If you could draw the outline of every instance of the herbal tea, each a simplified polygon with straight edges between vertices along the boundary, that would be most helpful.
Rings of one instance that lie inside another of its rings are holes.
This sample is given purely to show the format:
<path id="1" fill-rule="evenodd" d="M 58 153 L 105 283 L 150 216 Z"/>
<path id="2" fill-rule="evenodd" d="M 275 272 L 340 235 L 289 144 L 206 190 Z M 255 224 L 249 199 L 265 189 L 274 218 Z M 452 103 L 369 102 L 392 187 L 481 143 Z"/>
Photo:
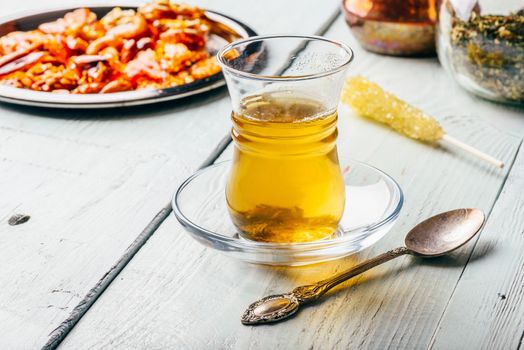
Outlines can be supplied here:
<path id="1" fill-rule="evenodd" d="M 325 106 L 312 99 L 294 96 L 284 93 L 272 93 L 261 95 L 250 96 L 242 101 L 238 113 L 232 113 L 233 126 L 232 133 L 235 144 L 234 159 L 226 190 L 226 195 L 232 220 L 244 237 L 252 240 L 268 242 L 304 242 L 326 238 L 334 233 L 344 210 L 345 196 L 345 187 L 339 165 L 335 141 L 337 137 L 337 111 L 326 112 Z"/>

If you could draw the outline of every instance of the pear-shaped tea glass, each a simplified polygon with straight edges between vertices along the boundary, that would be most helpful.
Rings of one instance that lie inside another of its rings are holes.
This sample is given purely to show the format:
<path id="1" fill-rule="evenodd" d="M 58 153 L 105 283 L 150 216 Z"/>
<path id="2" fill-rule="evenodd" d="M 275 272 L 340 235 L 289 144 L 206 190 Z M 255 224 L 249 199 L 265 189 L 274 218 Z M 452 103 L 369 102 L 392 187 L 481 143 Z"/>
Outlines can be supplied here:
<path id="1" fill-rule="evenodd" d="M 345 199 L 344 182 L 339 164 L 336 145 L 337 133 L 337 108 L 345 72 L 353 56 L 351 49 L 342 43 L 317 36 L 283 35 L 253 37 L 229 44 L 219 51 L 218 60 L 222 68 L 232 101 L 232 136 L 234 143 L 234 154 L 226 189 L 226 199 L 230 215 L 241 236 L 250 240 L 265 242 L 306 242 L 327 238 L 333 235 L 343 214 Z"/>

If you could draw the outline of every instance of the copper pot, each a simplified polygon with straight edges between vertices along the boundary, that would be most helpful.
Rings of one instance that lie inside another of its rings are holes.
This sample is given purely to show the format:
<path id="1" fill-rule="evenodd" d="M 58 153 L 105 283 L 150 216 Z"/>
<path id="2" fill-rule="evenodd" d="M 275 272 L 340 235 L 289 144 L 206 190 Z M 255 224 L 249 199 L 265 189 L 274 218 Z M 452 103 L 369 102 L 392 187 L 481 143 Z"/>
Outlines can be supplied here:
<path id="1" fill-rule="evenodd" d="M 342 5 L 346 20 L 356 38 L 365 49 L 376 53 L 401 56 L 426 56 L 435 54 L 435 28 L 437 16 L 437 0 L 343 0 Z"/>

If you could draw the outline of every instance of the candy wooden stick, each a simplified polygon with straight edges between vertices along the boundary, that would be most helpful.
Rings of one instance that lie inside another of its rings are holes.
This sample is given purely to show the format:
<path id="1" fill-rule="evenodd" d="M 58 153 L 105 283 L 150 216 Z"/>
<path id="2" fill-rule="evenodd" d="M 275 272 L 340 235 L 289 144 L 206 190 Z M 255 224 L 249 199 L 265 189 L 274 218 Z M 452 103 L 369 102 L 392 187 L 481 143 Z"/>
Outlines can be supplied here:
<path id="1" fill-rule="evenodd" d="M 500 168 L 504 168 L 504 163 L 501 161 L 475 148 L 459 140 L 458 140 L 447 134 L 443 134 L 442 140 L 451 144 L 471 154 L 496 166 Z"/>

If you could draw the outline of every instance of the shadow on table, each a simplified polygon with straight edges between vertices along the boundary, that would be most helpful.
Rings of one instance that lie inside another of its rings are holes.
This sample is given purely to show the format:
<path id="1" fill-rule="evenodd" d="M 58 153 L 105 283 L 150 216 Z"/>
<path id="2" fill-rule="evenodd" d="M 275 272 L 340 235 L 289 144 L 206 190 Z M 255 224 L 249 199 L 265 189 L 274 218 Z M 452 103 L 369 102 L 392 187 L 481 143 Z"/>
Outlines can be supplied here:
<path id="1" fill-rule="evenodd" d="M 417 259 L 416 264 L 446 268 L 452 268 L 463 267 L 467 264 L 483 258 L 492 253 L 495 248 L 494 242 L 482 241 L 473 246 L 474 245 L 468 245 L 448 255 L 436 258 L 424 259 Z"/>
<path id="2" fill-rule="evenodd" d="M 122 120 L 154 117 L 168 113 L 175 113 L 208 104 L 221 99 L 228 95 L 226 87 L 221 87 L 214 90 L 176 100 L 166 101 L 153 104 L 98 109 L 62 108 L 57 108 L 26 106 L 2 102 L 1 107 L 6 110 L 11 110 L 23 114 L 41 117 L 63 119 L 74 119 L 81 120 L 85 119 L 90 121 L 97 120 Z"/>

